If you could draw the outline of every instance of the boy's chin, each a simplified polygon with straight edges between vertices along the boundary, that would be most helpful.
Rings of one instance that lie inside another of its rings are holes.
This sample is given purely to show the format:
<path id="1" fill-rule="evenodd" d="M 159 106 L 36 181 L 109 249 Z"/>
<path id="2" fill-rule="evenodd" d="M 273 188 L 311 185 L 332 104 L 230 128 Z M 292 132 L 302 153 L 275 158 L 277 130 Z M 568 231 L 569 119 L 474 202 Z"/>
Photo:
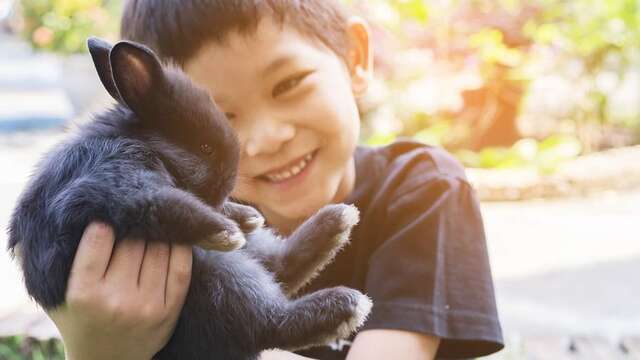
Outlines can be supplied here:
<path id="1" fill-rule="evenodd" d="M 304 206 L 286 207 L 288 208 L 279 209 L 278 214 L 283 218 L 292 221 L 299 220 L 303 220 L 311 216 L 317 212 L 323 205 L 320 201 L 316 204 L 318 205 L 306 204 Z"/>
<path id="2" fill-rule="evenodd" d="M 284 207 L 283 204 L 277 204 L 275 211 L 280 217 L 291 221 L 304 220 L 312 216 L 323 207 L 331 203 L 332 197 L 328 196 L 318 196 L 318 194 L 312 198 L 308 198 L 303 202 L 287 204 Z"/>

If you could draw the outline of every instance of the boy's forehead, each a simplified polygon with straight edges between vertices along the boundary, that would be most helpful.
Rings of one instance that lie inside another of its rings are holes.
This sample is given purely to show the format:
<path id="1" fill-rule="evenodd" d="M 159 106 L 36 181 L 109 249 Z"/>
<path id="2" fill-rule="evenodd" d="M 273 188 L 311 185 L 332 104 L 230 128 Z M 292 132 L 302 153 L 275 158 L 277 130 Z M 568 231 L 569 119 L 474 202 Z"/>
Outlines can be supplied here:
<path id="1" fill-rule="evenodd" d="M 306 66 L 311 66 L 326 60 L 327 54 L 337 58 L 332 51 L 306 36 L 302 35 L 299 31 L 285 23 L 279 24 L 268 18 L 264 18 L 258 25 L 255 31 L 247 33 L 233 32 L 227 35 L 224 41 L 207 44 L 191 59 L 185 63 L 185 70 L 197 80 L 203 80 L 209 85 L 217 84 L 228 81 L 229 76 L 239 77 L 245 77 L 258 81 L 277 75 L 279 71 L 293 65 Z"/>
<path id="2" fill-rule="evenodd" d="M 186 64 L 187 71 L 193 70 L 198 67 L 204 65 L 211 71 L 211 66 L 217 66 L 225 68 L 240 68 L 246 73 L 251 73 L 256 76 L 263 76 L 271 73 L 298 60 L 305 59 L 312 59 L 311 53 L 328 50 L 307 36 L 302 35 L 299 31 L 285 23 L 281 25 L 266 17 L 258 25 L 255 31 L 246 33 L 234 32 L 229 33 L 223 41 L 207 44 L 191 59 Z"/>

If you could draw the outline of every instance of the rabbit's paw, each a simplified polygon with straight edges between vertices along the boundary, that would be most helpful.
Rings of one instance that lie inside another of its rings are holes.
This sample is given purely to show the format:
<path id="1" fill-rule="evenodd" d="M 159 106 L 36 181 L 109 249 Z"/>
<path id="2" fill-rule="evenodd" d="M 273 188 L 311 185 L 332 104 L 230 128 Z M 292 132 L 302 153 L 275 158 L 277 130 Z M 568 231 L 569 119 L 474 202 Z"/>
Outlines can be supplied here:
<path id="1" fill-rule="evenodd" d="M 346 230 L 346 228 L 350 228 L 357 224 L 359 221 L 359 211 L 357 207 L 353 205 L 343 205 L 342 216 L 343 223 Z"/>
<path id="2" fill-rule="evenodd" d="M 203 248 L 208 250 L 225 251 L 231 251 L 236 250 L 241 248 L 245 245 L 246 241 L 245 237 L 241 231 L 234 231 L 224 230 L 207 238 L 202 241 L 200 241 L 198 245 Z"/>
<path id="3" fill-rule="evenodd" d="M 338 226 L 339 232 L 334 236 L 333 240 L 334 244 L 341 246 L 345 245 L 349 240 L 351 230 L 359 221 L 359 211 L 356 206 L 351 205 L 347 205 L 342 204 L 338 205 L 333 205 L 340 208 L 339 224 Z"/>
<path id="4" fill-rule="evenodd" d="M 230 202 L 226 202 L 222 208 L 222 213 L 230 219 L 239 224 L 244 233 L 250 233 L 262 227 L 265 221 L 259 211 L 250 206 Z"/>
<path id="5" fill-rule="evenodd" d="M 251 217 L 244 220 L 241 225 L 244 231 L 247 232 L 251 232 L 256 230 L 264 226 L 264 222 L 265 222 L 264 218 L 260 216 L 254 216 L 256 217 Z"/>
<path id="6" fill-rule="evenodd" d="M 363 294 L 359 294 L 355 303 L 352 309 L 352 313 L 351 317 L 340 325 L 336 331 L 335 340 L 340 339 L 346 339 L 359 328 L 363 325 L 367 318 L 372 308 L 373 304 L 370 298 Z"/>

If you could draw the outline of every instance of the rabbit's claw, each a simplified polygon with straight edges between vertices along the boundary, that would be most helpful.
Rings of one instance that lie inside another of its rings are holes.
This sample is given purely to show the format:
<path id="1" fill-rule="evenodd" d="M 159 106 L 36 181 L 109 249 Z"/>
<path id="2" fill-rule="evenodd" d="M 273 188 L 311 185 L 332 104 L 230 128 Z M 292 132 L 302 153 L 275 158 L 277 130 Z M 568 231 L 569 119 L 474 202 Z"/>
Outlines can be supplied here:
<path id="1" fill-rule="evenodd" d="M 224 230 L 207 238 L 202 241 L 197 245 L 207 250 L 225 251 L 231 251 L 236 250 L 241 248 L 245 245 L 246 241 L 245 237 L 241 231 L 234 231 Z"/>

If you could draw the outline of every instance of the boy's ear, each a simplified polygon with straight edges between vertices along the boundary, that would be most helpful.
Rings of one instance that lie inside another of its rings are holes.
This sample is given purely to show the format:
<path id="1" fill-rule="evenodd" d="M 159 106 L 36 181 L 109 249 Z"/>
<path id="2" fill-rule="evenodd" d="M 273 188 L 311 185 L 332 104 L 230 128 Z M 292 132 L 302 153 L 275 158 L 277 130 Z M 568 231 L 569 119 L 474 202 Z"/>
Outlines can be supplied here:
<path id="1" fill-rule="evenodd" d="M 370 39 L 370 32 L 368 24 L 364 19 L 354 16 L 348 20 L 347 27 L 347 31 L 349 36 L 350 44 L 348 52 L 348 64 L 352 82 L 352 90 L 356 96 L 361 96 L 367 91 L 373 72 L 373 54 Z"/>
<path id="2" fill-rule="evenodd" d="M 123 102 L 135 111 L 149 108 L 154 105 L 155 99 L 153 95 L 159 94 L 164 83 L 164 74 L 162 66 L 159 60 L 152 50 L 143 45 L 128 41 L 120 41 L 111 50 L 109 56 L 112 74 L 114 82 Z"/>
<path id="3" fill-rule="evenodd" d="M 117 101 L 122 102 L 122 100 L 113 79 L 109 56 L 112 46 L 111 44 L 101 39 L 94 37 L 90 37 L 87 42 L 88 48 L 92 58 L 99 77 L 103 85 L 110 95 Z"/>

